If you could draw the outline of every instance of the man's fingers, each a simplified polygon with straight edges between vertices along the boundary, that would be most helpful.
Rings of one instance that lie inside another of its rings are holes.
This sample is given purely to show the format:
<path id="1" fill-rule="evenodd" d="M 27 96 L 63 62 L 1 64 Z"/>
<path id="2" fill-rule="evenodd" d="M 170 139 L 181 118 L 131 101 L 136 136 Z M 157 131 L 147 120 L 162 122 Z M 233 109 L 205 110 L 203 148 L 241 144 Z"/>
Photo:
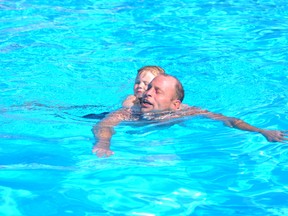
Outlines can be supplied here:
<path id="1" fill-rule="evenodd" d="M 102 152 L 97 152 L 97 155 L 96 153 L 97 157 L 101 157 L 100 158 L 105 156 L 106 155 Z"/>
<path id="2" fill-rule="evenodd" d="M 96 148 L 91 151 L 97 155 L 97 157 L 101 157 L 99 158 L 104 157 L 108 157 L 114 154 L 114 152 L 105 150 L 103 149 Z"/>
<path id="3" fill-rule="evenodd" d="M 100 150 L 97 151 L 96 155 L 99 157 L 105 157 L 106 152 L 100 149 Z"/>

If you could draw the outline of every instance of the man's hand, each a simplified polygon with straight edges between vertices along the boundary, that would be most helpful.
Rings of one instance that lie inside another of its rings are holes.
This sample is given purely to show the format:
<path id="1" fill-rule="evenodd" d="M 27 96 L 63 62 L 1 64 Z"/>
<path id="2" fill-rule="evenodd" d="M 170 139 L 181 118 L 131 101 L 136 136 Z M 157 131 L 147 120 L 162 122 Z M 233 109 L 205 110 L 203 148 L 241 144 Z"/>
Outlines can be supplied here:
<path id="1" fill-rule="evenodd" d="M 97 155 L 97 157 L 108 157 L 114 154 L 114 152 L 109 149 L 110 148 L 106 146 L 108 145 L 104 145 L 99 144 L 95 145 L 94 144 L 92 151 L 93 153 Z"/>
<path id="2" fill-rule="evenodd" d="M 284 142 L 288 140 L 288 138 L 284 138 L 288 136 L 288 135 L 287 131 L 271 130 L 261 130 L 260 133 L 270 142 L 279 142 L 286 143 Z"/>
<path id="3" fill-rule="evenodd" d="M 131 109 L 125 108 L 123 108 L 109 114 L 105 119 L 101 120 L 98 124 L 93 127 L 92 131 L 97 141 L 97 142 L 93 147 L 93 148 L 92 152 L 96 154 L 99 157 L 108 157 L 114 154 L 115 153 L 110 150 L 110 143 L 113 133 L 114 135 L 114 130 L 113 128 L 121 122 L 126 120 L 130 120 L 131 118 Z"/>

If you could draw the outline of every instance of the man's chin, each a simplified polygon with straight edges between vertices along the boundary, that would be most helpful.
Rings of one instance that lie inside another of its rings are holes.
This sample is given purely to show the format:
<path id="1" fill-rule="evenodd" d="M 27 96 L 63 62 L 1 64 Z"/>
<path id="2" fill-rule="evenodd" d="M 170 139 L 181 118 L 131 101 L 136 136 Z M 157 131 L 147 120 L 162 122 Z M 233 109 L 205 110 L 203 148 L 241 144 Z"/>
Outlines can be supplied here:
<path id="1" fill-rule="evenodd" d="M 149 107 L 141 107 L 141 112 L 144 113 L 151 112 L 153 109 Z"/>

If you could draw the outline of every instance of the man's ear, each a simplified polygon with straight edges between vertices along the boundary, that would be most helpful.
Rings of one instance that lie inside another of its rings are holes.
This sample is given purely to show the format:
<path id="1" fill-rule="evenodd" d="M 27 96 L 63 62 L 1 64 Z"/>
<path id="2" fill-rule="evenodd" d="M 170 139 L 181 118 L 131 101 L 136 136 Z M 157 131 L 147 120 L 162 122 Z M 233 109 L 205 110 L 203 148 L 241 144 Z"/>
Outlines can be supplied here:
<path id="1" fill-rule="evenodd" d="M 177 99 L 176 98 L 173 102 L 173 106 L 174 110 L 176 110 L 180 109 L 181 103 L 181 101 Z"/>

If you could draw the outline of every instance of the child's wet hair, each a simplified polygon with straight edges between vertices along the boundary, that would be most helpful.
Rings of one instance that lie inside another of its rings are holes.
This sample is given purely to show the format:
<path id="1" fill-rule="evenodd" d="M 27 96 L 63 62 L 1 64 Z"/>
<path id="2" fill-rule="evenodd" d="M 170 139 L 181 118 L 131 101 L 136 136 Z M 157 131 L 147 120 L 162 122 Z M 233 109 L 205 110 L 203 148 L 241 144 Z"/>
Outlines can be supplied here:
<path id="1" fill-rule="evenodd" d="M 156 76 L 160 74 L 165 74 L 165 73 L 164 69 L 158 66 L 145 66 L 143 67 L 138 70 L 138 75 L 137 73 L 138 77 L 142 72 L 147 71 L 151 72 L 152 74 Z"/>

